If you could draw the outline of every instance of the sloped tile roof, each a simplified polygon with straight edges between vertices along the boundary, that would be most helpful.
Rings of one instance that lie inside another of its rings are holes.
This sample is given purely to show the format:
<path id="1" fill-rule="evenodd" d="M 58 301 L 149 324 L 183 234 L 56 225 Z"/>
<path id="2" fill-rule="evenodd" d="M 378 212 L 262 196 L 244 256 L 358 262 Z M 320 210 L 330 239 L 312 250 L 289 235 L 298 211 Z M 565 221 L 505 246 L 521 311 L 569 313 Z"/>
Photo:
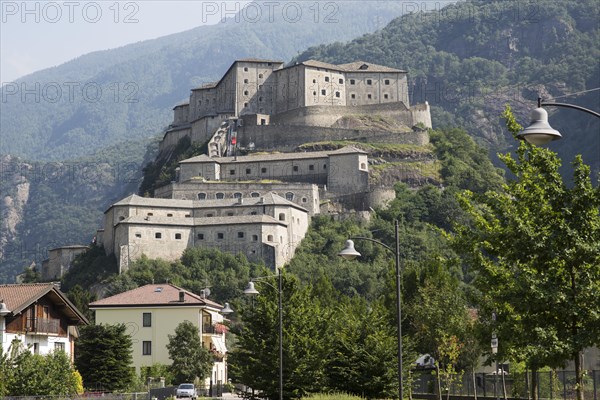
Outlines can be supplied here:
<path id="1" fill-rule="evenodd" d="M 35 302 L 41 298 L 47 295 L 50 300 L 55 304 L 63 304 L 66 306 L 61 310 L 64 314 L 73 319 L 86 324 L 89 323 L 85 317 L 67 298 L 53 283 L 31 283 L 29 284 L 8 284 L 0 285 L 0 301 L 4 302 L 8 310 L 14 315 L 18 314 Z"/>
<path id="2" fill-rule="evenodd" d="M 339 65 L 344 71 L 349 72 L 406 72 L 406 71 L 393 68 L 386 66 L 370 63 L 362 61 L 356 61 L 351 63 L 341 64 Z"/>
<path id="3" fill-rule="evenodd" d="M 204 298 L 189 291 L 172 284 L 164 283 L 166 284 L 150 284 L 109 297 L 90 303 L 90 308 L 101 308 L 145 306 L 193 306 L 202 307 L 206 306 L 220 310 L 222 305 L 211 300 Z M 179 292 L 184 292 L 184 301 L 180 303 L 179 298 Z"/>

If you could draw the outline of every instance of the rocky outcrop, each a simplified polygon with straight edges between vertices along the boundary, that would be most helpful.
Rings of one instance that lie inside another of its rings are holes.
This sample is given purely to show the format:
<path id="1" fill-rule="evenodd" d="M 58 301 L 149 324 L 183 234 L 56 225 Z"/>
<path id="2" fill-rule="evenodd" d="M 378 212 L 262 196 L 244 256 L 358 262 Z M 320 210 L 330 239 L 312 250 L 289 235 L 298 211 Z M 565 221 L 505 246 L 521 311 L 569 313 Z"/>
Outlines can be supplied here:
<path id="1" fill-rule="evenodd" d="M 0 187 L 1 205 L 0 234 L 0 262 L 4 259 L 7 245 L 15 240 L 18 234 L 17 229 L 18 225 L 23 219 L 23 215 L 24 209 L 29 199 L 30 191 L 30 183 L 23 172 L 31 169 L 31 165 L 24 163 L 13 157 L 8 155 L 0 157 L 0 169 L 2 173 L 2 182 Z"/>

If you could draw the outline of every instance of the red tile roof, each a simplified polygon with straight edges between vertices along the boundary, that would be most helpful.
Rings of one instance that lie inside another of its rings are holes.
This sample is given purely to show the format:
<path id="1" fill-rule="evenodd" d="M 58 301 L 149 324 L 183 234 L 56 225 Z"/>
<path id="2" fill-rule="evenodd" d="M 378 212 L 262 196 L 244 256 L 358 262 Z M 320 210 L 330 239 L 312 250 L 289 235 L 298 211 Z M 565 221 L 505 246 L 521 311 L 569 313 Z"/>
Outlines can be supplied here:
<path id="1" fill-rule="evenodd" d="M 150 284 L 100 300 L 94 302 L 90 304 L 90 308 L 120 307 L 147 306 L 206 306 L 221 309 L 222 305 L 208 299 L 202 297 L 184 289 L 171 284 Z M 180 292 L 184 292 L 184 302 L 179 301 Z"/>
<path id="2" fill-rule="evenodd" d="M 71 318 L 87 324 L 87 319 L 81 313 L 53 283 L 32 283 L 30 284 L 10 284 L 0 285 L 0 302 L 5 303 L 8 310 L 14 315 L 18 314 L 39 299 L 47 295 L 50 300 L 55 304 L 63 304 L 66 306 L 62 311 Z"/>

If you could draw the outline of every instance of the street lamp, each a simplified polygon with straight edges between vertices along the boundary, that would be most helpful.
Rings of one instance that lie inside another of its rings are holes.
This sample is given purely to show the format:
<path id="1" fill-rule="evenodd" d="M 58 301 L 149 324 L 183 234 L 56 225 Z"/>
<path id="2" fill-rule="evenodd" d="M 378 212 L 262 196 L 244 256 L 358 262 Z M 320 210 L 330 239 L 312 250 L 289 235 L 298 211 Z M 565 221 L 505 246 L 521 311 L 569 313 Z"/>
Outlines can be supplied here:
<path id="1" fill-rule="evenodd" d="M 530 125 L 518 134 L 516 138 L 527 141 L 529 144 L 542 145 L 561 138 L 561 133 L 551 127 L 548 122 L 548 112 L 541 106 L 552 106 L 569 108 L 579 110 L 590 114 L 600 118 L 600 113 L 595 112 L 586 108 L 570 104 L 549 102 L 543 101 L 541 97 L 538 97 L 538 107 L 532 111 Z"/>
<path id="2" fill-rule="evenodd" d="M 279 400 L 283 400 L 283 331 L 282 308 L 282 273 L 281 269 L 278 269 L 278 287 L 275 287 L 265 280 L 273 277 L 273 276 L 253 278 L 249 283 L 247 287 L 244 291 L 244 294 L 249 295 L 256 295 L 260 293 L 255 287 L 254 282 L 258 281 L 266 284 L 278 291 L 278 305 L 279 327 L 279 396 Z"/>
<path id="3" fill-rule="evenodd" d="M 401 306 L 401 270 L 400 261 L 399 228 L 398 220 L 394 220 L 395 230 L 395 250 L 389 246 L 375 239 L 364 237 L 353 237 L 350 239 L 354 239 L 370 241 L 382 246 L 394 254 L 395 258 L 396 274 L 397 315 L 397 341 L 398 353 L 397 355 L 398 361 L 397 371 L 399 387 L 399 399 L 403 400 L 403 389 L 402 368 L 403 364 L 402 357 L 402 332 L 401 323 L 402 319 Z M 349 260 L 351 260 L 361 256 L 359 252 L 355 250 L 353 240 L 347 240 L 344 249 L 337 255 Z"/>
<path id="4" fill-rule="evenodd" d="M 224 305 L 224 306 L 220 311 L 221 314 L 226 316 L 234 312 L 235 311 L 231 308 L 229 303 L 227 301 Z"/>

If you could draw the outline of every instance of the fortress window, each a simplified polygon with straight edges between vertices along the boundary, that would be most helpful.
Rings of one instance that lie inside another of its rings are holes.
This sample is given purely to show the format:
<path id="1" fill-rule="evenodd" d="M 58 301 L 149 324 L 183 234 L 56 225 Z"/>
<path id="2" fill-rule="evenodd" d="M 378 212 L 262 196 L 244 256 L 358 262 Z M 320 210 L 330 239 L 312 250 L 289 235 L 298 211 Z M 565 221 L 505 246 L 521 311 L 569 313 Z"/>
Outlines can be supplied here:
<path id="1" fill-rule="evenodd" d="M 372 85 L 372 80 L 371 79 L 367 79 L 366 83 L 368 84 L 366 85 Z"/>
<path id="2" fill-rule="evenodd" d="M 245 91 L 243 92 L 245 96 L 248 96 L 249 94 L 249 92 L 247 91 Z"/>
<path id="3" fill-rule="evenodd" d="M 279 213 L 278 218 L 281 221 L 285 221 L 285 214 L 283 213 Z"/>
<path id="4" fill-rule="evenodd" d="M 263 98 L 261 97 L 259 97 L 258 100 L 260 102 L 262 102 Z"/>
<path id="5" fill-rule="evenodd" d="M 257 192 L 252 192 L 251 195 L 251 197 L 256 197 L 254 198 L 260 197 L 260 194 Z"/>
<path id="6" fill-rule="evenodd" d="M 355 85 L 355 80 L 353 79 L 351 79 L 350 82 L 351 85 Z"/>
<path id="7" fill-rule="evenodd" d="M 251 169 L 249 168 L 246 169 L 246 173 L 247 175 L 251 174 Z"/>
<path id="8" fill-rule="evenodd" d="M 293 170 L 294 172 L 298 172 L 299 171 L 299 167 L 297 166 L 293 166 Z"/>
<path id="9" fill-rule="evenodd" d="M 175 239 L 177 240 L 181 240 L 182 238 L 182 234 L 180 233 L 176 233 L 175 235 Z"/>
<path id="10" fill-rule="evenodd" d="M 351 95 L 351 99 L 355 99 L 356 97 L 356 96 L 353 92 Z"/>
<path id="11" fill-rule="evenodd" d="M 344 82 L 345 81 L 341 78 L 339 78 L 339 84 L 343 84 Z"/>
<path id="12" fill-rule="evenodd" d="M 122 221 L 126 218 L 124 216 L 120 216 L 119 219 L 119 221 Z"/>
<path id="13" fill-rule="evenodd" d="M 263 168 L 265 167 L 261 168 L 261 173 L 267 173 L 267 168 Z"/>
<path id="14" fill-rule="evenodd" d="M 224 193 L 218 192 L 220 193 L 216 193 L 216 199 L 224 199 Z"/>
<path id="15" fill-rule="evenodd" d="M 213 213 L 208 213 L 205 215 L 208 219 L 209 218 L 213 217 Z"/>
<path id="16" fill-rule="evenodd" d="M 390 96 L 386 93 L 385 95 L 384 93 L 384 99 L 388 99 L 389 97 Z"/>
<path id="17" fill-rule="evenodd" d="M 372 94 L 367 94 L 367 98 L 370 99 L 372 99 Z"/>
<path id="18" fill-rule="evenodd" d="M 366 170 L 366 163 L 361 163 L 360 165 L 360 169 L 365 170 Z"/>
<path id="19" fill-rule="evenodd" d="M 387 85 L 391 84 L 390 83 L 390 81 L 391 80 L 388 79 L 384 80 L 384 84 Z"/>
<path id="20" fill-rule="evenodd" d="M 252 215 L 257 215 L 257 212 L 255 211 L 253 211 L 249 214 Z"/>
<path id="21" fill-rule="evenodd" d="M 302 203 L 306 203 L 307 202 L 307 198 L 305 197 L 302 198 Z"/>
<path id="22" fill-rule="evenodd" d="M 327 169 L 327 164 L 324 164 L 323 167 L 324 170 Z"/>
<path id="23" fill-rule="evenodd" d="M 235 175 L 235 169 L 232 169 L 228 172 L 230 172 L 230 175 Z"/>
<path id="24" fill-rule="evenodd" d="M 191 215 L 190 214 L 186 214 L 185 217 L 187 218 L 191 218 Z"/>
<path id="25" fill-rule="evenodd" d="M 168 213 L 167 216 L 168 217 L 173 217 L 173 214 L 172 213 Z"/>
<path id="26" fill-rule="evenodd" d="M 206 193 L 198 193 L 198 200 L 205 200 L 207 196 Z"/>
<path id="27" fill-rule="evenodd" d="M 224 239 L 224 233 L 219 232 L 218 234 L 217 232 L 217 239 L 222 240 Z"/>
<path id="28" fill-rule="evenodd" d="M 243 68 L 244 72 L 248 72 L 248 67 L 245 67 Z"/>
<path id="29" fill-rule="evenodd" d="M 198 240 L 204 240 L 204 234 L 202 233 L 198 233 L 197 236 Z"/>
<path id="30" fill-rule="evenodd" d="M 267 241 L 270 242 L 274 241 L 273 240 L 273 235 L 268 235 L 267 237 Z"/>
<path id="31" fill-rule="evenodd" d="M 258 235 L 252 235 L 252 241 L 258 241 Z"/>
<path id="32" fill-rule="evenodd" d="M 313 95 L 316 96 L 317 94 L 317 92 L 315 91 L 313 91 Z"/>
<path id="33" fill-rule="evenodd" d="M 234 193 L 233 197 L 236 199 L 238 199 L 242 198 L 242 193 L 238 192 Z"/>
<path id="34" fill-rule="evenodd" d="M 261 79 L 263 78 L 263 74 L 259 74 L 258 76 L 260 80 Z"/>
<path id="35" fill-rule="evenodd" d="M 235 214 L 233 212 L 229 212 L 228 211 L 227 216 L 232 216 Z"/>
<path id="36" fill-rule="evenodd" d="M 237 233 L 237 237 L 241 239 L 242 238 L 244 238 L 244 232 L 240 232 L 242 231 L 238 232 Z"/>
<path id="37" fill-rule="evenodd" d="M 286 200 L 291 201 L 293 201 L 294 197 L 294 194 L 291 192 L 287 192 L 285 195 Z"/>
<path id="38" fill-rule="evenodd" d="M 244 79 L 244 83 L 247 84 L 248 83 L 248 79 Z"/>
<path id="39" fill-rule="evenodd" d="M 138 232 L 138 233 L 135 234 L 136 239 L 137 238 L 141 238 L 142 236 L 142 234 Z"/>
<path id="40" fill-rule="evenodd" d="M 248 103 L 246 101 L 244 104 L 244 107 L 248 107 Z"/>
<path id="41" fill-rule="evenodd" d="M 310 171 L 314 171 L 314 165 L 310 164 L 312 165 L 309 165 L 309 169 Z"/>
<path id="42" fill-rule="evenodd" d="M 335 97 L 338 98 L 340 97 L 340 92 L 338 91 L 336 92 L 335 93 Z"/>
<path id="43" fill-rule="evenodd" d="M 321 90 L 321 95 L 326 95 L 326 90 L 324 89 Z"/>
<path id="44" fill-rule="evenodd" d="M 315 83 L 316 83 L 316 79 L 313 79 L 312 82 Z"/>
<path id="45" fill-rule="evenodd" d="M 155 235 L 155 239 L 160 239 L 162 238 L 162 234 L 160 232 L 156 232 Z"/>
<path id="46" fill-rule="evenodd" d="M 153 216 L 153 213 L 147 213 L 147 216 Z"/>
<path id="47" fill-rule="evenodd" d="M 264 109 L 263 108 L 259 108 L 259 113 L 263 113 L 264 111 Z"/>
<path id="48" fill-rule="evenodd" d="M 326 76 L 325 78 L 325 82 L 329 82 L 330 81 L 329 77 Z"/>

